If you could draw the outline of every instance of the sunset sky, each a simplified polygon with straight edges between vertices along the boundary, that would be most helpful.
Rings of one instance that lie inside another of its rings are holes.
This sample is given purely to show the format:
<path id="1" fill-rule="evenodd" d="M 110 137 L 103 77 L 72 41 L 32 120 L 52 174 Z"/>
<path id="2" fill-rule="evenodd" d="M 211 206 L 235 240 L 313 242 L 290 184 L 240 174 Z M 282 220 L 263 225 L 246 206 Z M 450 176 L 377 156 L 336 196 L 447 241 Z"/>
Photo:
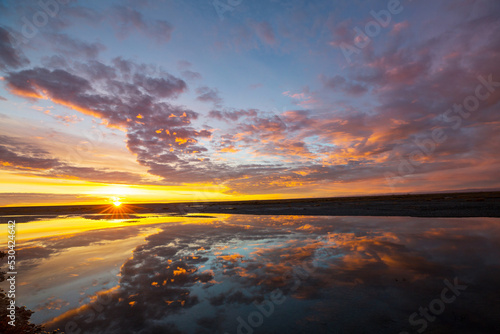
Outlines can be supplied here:
<path id="1" fill-rule="evenodd" d="M 36 205 L 85 203 L 194 201 L 315 197 L 500 188 L 500 2 L 496 0 L 388 1 L 231 0 L 95 1 L 44 0 L 39 1 L 9 0 L 0 2 L 0 205 Z"/>

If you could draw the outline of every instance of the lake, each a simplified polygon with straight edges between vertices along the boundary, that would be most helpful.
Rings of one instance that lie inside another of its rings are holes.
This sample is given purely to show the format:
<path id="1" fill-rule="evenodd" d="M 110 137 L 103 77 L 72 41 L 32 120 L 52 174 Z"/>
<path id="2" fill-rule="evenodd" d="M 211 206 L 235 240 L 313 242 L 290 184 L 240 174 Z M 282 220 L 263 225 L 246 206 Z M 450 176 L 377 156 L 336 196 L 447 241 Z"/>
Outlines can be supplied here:
<path id="1" fill-rule="evenodd" d="M 2 217 L 2 223 L 15 219 L 17 243 L 17 305 L 33 310 L 32 321 L 52 329 L 59 328 L 67 333 L 407 333 L 500 333 L 500 290 L 497 286 L 500 279 L 500 218 L 339 217 L 232 215 L 195 215 L 181 216 L 146 214 L 117 216 L 97 215 L 34 216 Z M 7 227 L 0 236 L 3 250 L 7 240 Z"/>

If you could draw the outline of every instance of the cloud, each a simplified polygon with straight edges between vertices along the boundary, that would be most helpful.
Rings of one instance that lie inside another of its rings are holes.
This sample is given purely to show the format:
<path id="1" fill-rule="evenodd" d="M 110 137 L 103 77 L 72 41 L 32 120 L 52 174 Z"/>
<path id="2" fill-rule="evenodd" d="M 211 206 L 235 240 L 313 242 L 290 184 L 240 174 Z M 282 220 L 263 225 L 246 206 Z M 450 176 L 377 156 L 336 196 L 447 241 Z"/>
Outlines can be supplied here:
<path id="1" fill-rule="evenodd" d="M 196 89 L 196 93 L 198 94 L 197 100 L 204 102 L 210 102 L 214 104 L 216 106 L 220 105 L 223 101 L 223 100 L 219 95 L 218 89 L 214 89 L 206 86 L 203 86 Z"/>
<path id="2" fill-rule="evenodd" d="M 97 58 L 101 51 L 105 50 L 105 46 L 100 43 L 88 43 L 71 37 L 66 34 L 60 33 L 52 33 L 44 35 L 49 39 L 54 50 L 63 54 L 64 55 L 72 57 L 78 56 L 82 56 L 86 58 L 91 59 Z"/>
<path id="3" fill-rule="evenodd" d="M 73 108 L 85 114 L 100 118 L 106 121 L 108 125 L 118 127 L 125 127 L 135 119 L 140 112 L 133 108 L 145 107 L 143 114 L 153 113 L 162 108 L 168 109 L 170 105 L 163 103 L 154 106 L 150 103 L 155 99 L 168 98 L 175 98 L 187 88 L 185 82 L 168 74 L 161 77 L 150 77 L 140 73 L 134 73 L 129 82 L 114 80 L 117 74 L 115 70 L 100 63 L 93 61 L 79 68 L 83 68 L 88 79 L 64 70 L 50 70 L 39 68 L 9 73 L 6 77 L 6 82 L 13 93 L 33 99 L 49 98 L 56 102 Z M 132 68 L 134 72 L 144 67 L 125 61 L 121 61 L 121 66 L 131 66 L 120 69 L 127 76 Z M 114 95 L 101 93 L 94 85 L 103 84 Z"/>
<path id="4" fill-rule="evenodd" d="M 140 12 L 130 7 L 122 6 L 115 6 L 111 8 L 109 13 L 112 17 L 111 22 L 115 28 L 119 37 L 123 38 L 132 31 L 137 30 L 161 43 L 165 43 L 170 41 L 172 33 L 174 30 L 173 26 L 169 23 L 163 20 L 155 20 L 151 22 L 147 21 Z"/>
<path id="5" fill-rule="evenodd" d="M 352 45 L 354 41 L 355 35 L 353 28 L 353 23 L 351 19 L 347 19 L 340 22 L 332 26 L 329 26 L 331 35 L 332 35 L 332 39 L 329 43 L 331 46 L 338 47 L 344 43 L 350 45 Z"/>
<path id="6" fill-rule="evenodd" d="M 253 116 L 257 116 L 257 110 L 253 109 L 249 109 L 251 110 L 226 110 L 222 111 L 218 110 L 213 110 L 209 112 L 209 117 L 212 117 L 219 120 L 224 120 L 228 122 L 235 121 L 237 121 L 240 117 Z"/>
<path id="7" fill-rule="evenodd" d="M 275 45 L 277 41 L 272 27 L 269 22 L 265 21 L 259 22 L 250 21 L 250 25 L 254 30 L 257 35 L 262 42 L 268 45 Z"/>
<path id="8" fill-rule="evenodd" d="M 178 69 L 182 70 L 186 70 L 191 68 L 192 67 L 192 63 L 186 60 L 181 60 L 177 62 L 177 65 Z"/>
<path id="9" fill-rule="evenodd" d="M 58 55 L 52 55 L 54 56 L 47 57 L 43 57 L 41 60 L 42 65 L 46 68 L 53 69 L 62 69 L 69 68 L 69 66 L 68 62 L 65 57 Z"/>
<path id="10" fill-rule="evenodd" d="M 324 86 L 335 91 L 342 92 L 353 96 L 365 94 L 369 89 L 365 86 L 360 84 L 349 82 L 343 77 L 339 75 L 329 78 L 323 75 L 320 75 L 320 79 Z"/>
<path id="11" fill-rule="evenodd" d="M 10 69 L 16 69 L 27 65 L 30 63 L 29 61 L 20 50 L 15 48 L 12 44 L 12 36 L 9 31 L 4 28 L 0 26 L 0 70 L 4 71 Z"/>
<path id="12" fill-rule="evenodd" d="M 188 80 L 198 80 L 202 78 L 202 75 L 198 72 L 187 70 L 185 70 L 181 72 L 181 76 Z"/>
<path id="13" fill-rule="evenodd" d="M 53 205 L 75 203 L 87 203 L 92 204 L 103 200 L 103 198 L 89 196 L 85 195 L 68 193 L 64 194 L 38 193 L 3 193 L 0 202 L 0 206 L 13 206 L 46 205 L 50 204 Z"/>
<path id="14" fill-rule="evenodd" d="M 320 102 L 317 98 L 315 92 L 311 92 L 309 86 L 304 86 L 299 93 L 295 93 L 288 91 L 283 92 L 282 94 L 291 98 L 293 104 L 300 106 L 304 108 L 310 108 L 319 103 Z"/>
<path id="15" fill-rule="evenodd" d="M 479 75 L 500 80 L 497 63 L 500 47 L 497 36 L 500 28 L 496 15 L 499 6 L 492 6 L 492 10 L 479 10 L 479 6 L 467 16 L 463 5 L 449 7 L 448 21 L 439 29 L 416 36 L 412 33 L 427 23 L 410 17 L 404 22 L 385 31 L 391 38 L 380 38 L 358 55 L 356 66 L 345 67 L 341 74 L 333 65 L 332 71 L 314 75 L 322 86 L 315 91 L 305 83 L 284 93 L 297 108 L 281 112 L 224 106 L 218 87 L 199 84 L 194 91 L 196 100 L 214 104 L 213 109 L 205 115 L 174 102 L 190 89 L 184 80 L 199 80 L 201 76 L 186 59 L 173 64 L 181 78 L 153 65 L 135 62 L 119 57 L 107 62 L 92 60 L 71 60 L 64 54 L 43 58 L 42 66 L 21 70 L 9 67 L 3 81 L 13 93 L 31 100 L 44 99 L 98 119 L 111 128 L 118 128 L 126 132 L 128 149 L 151 174 L 162 177 L 164 183 L 213 182 L 229 188 L 227 192 L 290 191 L 295 187 L 312 189 L 325 179 L 329 189 L 350 189 L 353 183 L 364 181 L 379 185 L 385 182 L 384 172 L 397 173 L 400 161 L 406 159 L 438 130 L 448 138 L 427 155 L 420 154 L 415 171 L 403 179 L 405 184 L 426 183 L 447 170 L 473 170 L 474 161 L 482 161 L 488 173 L 499 163 L 495 155 L 498 124 L 495 111 L 500 100 L 500 90 L 492 92 L 479 108 L 456 121 L 457 112 L 452 107 L 476 90 Z M 274 21 L 243 21 L 223 33 L 224 41 L 239 50 L 255 49 L 262 45 L 282 45 L 286 38 L 301 41 L 312 47 L 310 55 L 325 50 L 305 39 L 319 37 L 317 44 L 352 42 L 356 22 L 346 20 L 339 22 L 333 14 L 310 23 L 315 26 L 292 38 L 298 29 L 291 25 L 305 22 L 304 14 L 325 12 L 326 5 L 309 5 L 299 16 L 301 7 L 293 8 L 293 14 Z M 153 29 L 155 23 L 133 8 L 118 6 L 109 10 L 116 16 L 115 27 L 127 35 L 134 30 L 144 33 Z M 68 48 L 84 50 L 94 44 L 74 45 L 67 39 Z M 227 21 L 215 30 L 227 29 Z M 423 7 L 418 7 L 414 15 L 418 16 Z M 448 119 L 442 115 L 451 108 Z M 169 30 L 167 25 L 158 28 Z"/>
<path id="16" fill-rule="evenodd" d="M 49 115 L 55 119 L 67 125 L 72 124 L 78 123 L 84 120 L 82 119 L 84 118 L 79 117 L 76 115 L 67 115 L 69 114 L 63 115 L 57 115 L 51 114 L 49 110 L 48 110 L 44 112 L 44 113 Z"/>
<path id="17" fill-rule="evenodd" d="M 137 4 L 130 4 L 130 6 L 120 5 L 112 5 L 97 9 L 75 3 L 59 5 L 59 13 L 64 13 L 50 18 L 49 23 L 44 27 L 45 33 L 38 35 L 50 40 L 50 35 L 54 34 L 59 36 L 61 30 L 83 25 L 87 25 L 104 29 L 112 28 L 118 37 L 122 39 L 127 37 L 134 32 L 138 32 L 144 36 L 160 44 L 170 42 L 174 28 L 170 23 L 164 20 L 156 20 L 145 17 L 138 9 Z M 37 8 L 43 10 L 38 6 L 33 7 L 33 4 L 28 1 L 21 0 L 14 3 L 9 4 L 8 9 L 12 13 L 30 13 Z M 103 46 L 98 43 L 92 43 L 101 50 Z M 19 35 L 19 39 L 23 39 L 22 35 Z M 74 44 L 75 40 L 70 42 Z"/>
<path id="18" fill-rule="evenodd" d="M 48 298 L 44 303 L 38 306 L 39 307 L 34 310 L 36 311 L 47 310 L 45 309 L 54 310 L 60 310 L 61 308 L 69 305 L 69 302 L 63 300 L 59 298 L 56 298 L 56 296 L 51 296 L 53 297 Z"/>
<path id="19" fill-rule="evenodd" d="M 117 68 L 107 65 L 95 60 L 90 60 L 84 63 L 76 62 L 74 64 L 75 69 L 84 77 L 91 81 L 101 81 L 108 82 L 117 79 L 119 74 L 117 72 Z M 51 62 L 57 67 L 58 63 L 63 69 L 64 67 L 67 71 L 71 71 L 71 66 L 69 66 L 65 58 L 52 57 Z"/>
<path id="20" fill-rule="evenodd" d="M 105 17 L 102 12 L 91 8 L 79 5 L 73 4 L 72 6 L 64 7 L 64 14 L 63 18 L 58 16 L 59 19 L 67 19 L 65 24 L 69 25 L 76 20 L 82 20 L 90 24 L 94 25 L 99 23 L 103 21 Z"/>
<path id="21" fill-rule="evenodd" d="M 84 92 L 90 89 L 90 83 L 86 80 L 70 73 L 64 70 L 56 70 L 52 71 L 42 68 L 35 68 L 31 70 L 25 70 L 18 72 L 11 72 L 5 78 L 9 88 L 13 93 L 30 98 L 35 99 L 45 98 L 42 91 L 46 91 L 54 99 L 63 101 L 68 96 L 74 96 Z"/>
<path id="22" fill-rule="evenodd" d="M 0 146 L 1 158 L 1 163 L 6 167 L 21 169 L 28 169 L 49 170 L 60 165 L 60 162 L 56 159 L 49 156 L 48 152 L 33 145 L 24 143 L 10 136 L 1 135 L 2 143 Z M 20 152 L 22 153 L 15 153 Z"/>
<path id="23" fill-rule="evenodd" d="M 208 150 L 198 144 L 198 138 L 210 138 L 211 134 L 208 130 L 196 130 L 191 125 L 198 117 L 198 113 L 181 106 L 174 106 L 164 99 L 174 99 L 187 89 L 186 82 L 147 64 L 139 64 L 116 57 L 113 61 L 113 67 L 94 61 L 75 64 L 76 69 L 54 70 L 39 68 L 10 73 L 5 77 L 8 88 L 15 94 L 31 99 L 40 99 L 47 98 L 59 104 L 102 120 L 108 127 L 124 129 L 127 133 L 127 148 L 137 156 L 137 160 L 140 164 L 148 167 L 151 174 L 160 176 L 170 183 L 182 183 L 185 176 L 194 180 L 206 179 L 206 168 L 213 168 L 202 154 Z M 70 173 L 77 170 L 68 167 L 59 169 L 60 174 Z M 91 176 L 91 170 L 82 168 L 77 172 Z M 108 174 L 104 173 L 98 178 L 102 180 Z M 108 178 L 114 178 L 110 173 Z"/>
<path id="24" fill-rule="evenodd" d="M 182 72 L 180 72 L 182 77 L 188 80 L 198 80 L 202 78 L 202 76 L 199 72 L 191 71 L 192 65 L 190 62 L 185 60 L 182 60 L 177 63 L 177 68 Z"/>
<path id="25" fill-rule="evenodd" d="M 1 135 L 0 153 L 0 163 L 4 169 L 11 170 L 21 173 L 28 173 L 31 175 L 54 178 L 76 178 L 95 182 L 114 183 L 144 183 L 141 176 L 131 173 L 106 169 L 99 169 L 91 167 L 75 166 L 71 165 L 66 162 L 54 157 L 47 151 L 34 144 L 28 143 L 21 139 L 5 135 Z"/>
<path id="26" fill-rule="evenodd" d="M 135 73 L 133 80 L 134 84 L 141 86 L 145 89 L 145 91 L 153 96 L 160 98 L 174 98 L 186 90 L 187 87 L 184 81 L 169 74 L 165 74 L 160 78 L 154 78 L 145 76 L 141 74 Z"/>
<path id="27" fill-rule="evenodd" d="M 391 31 L 392 34 L 397 34 L 401 32 L 403 30 L 408 28 L 409 26 L 409 22 L 407 21 L 402 21 L 404 22 L 399 22 L 395 24 L 394 25 Z"/>

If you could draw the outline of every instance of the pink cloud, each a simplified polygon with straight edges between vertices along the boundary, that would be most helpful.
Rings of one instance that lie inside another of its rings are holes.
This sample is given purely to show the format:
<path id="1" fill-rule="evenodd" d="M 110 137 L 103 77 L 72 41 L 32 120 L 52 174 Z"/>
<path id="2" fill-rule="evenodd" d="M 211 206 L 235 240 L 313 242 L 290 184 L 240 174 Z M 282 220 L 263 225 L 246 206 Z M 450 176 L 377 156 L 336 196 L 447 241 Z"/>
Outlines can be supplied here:
<path id="1" fill-rule="evenodd" d="M 397 34 L 401 32 L 403 30 L 408 28 L 409 27 L 409 23 L 408 21 L 405 21 L 401 22 L 395 23 L 391 31 L 391 34 Z"/>
<path id="2" fill-rule="evenodd" d="M 272 27 L 269 23 L 270 22 L 263 21 L 261 22 L 251 22 L 250 25 L 254 30 L 260 40 L 266 44 L 271 45 L 275 45 L 276 43 L 276 39 L 273 28 Z"/>

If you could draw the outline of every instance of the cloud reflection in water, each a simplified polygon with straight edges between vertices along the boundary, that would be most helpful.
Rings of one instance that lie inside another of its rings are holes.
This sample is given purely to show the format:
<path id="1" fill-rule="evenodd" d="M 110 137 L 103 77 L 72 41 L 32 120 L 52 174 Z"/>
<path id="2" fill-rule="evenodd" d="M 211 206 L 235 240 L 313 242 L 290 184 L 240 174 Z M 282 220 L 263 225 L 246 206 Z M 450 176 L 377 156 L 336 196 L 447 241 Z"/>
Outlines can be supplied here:
<path id="1" fill-rule="evenodd" d="M 62 313 L 48 323 L 49 327 L 96 333 L 238 333 L 239 317 L 248 323 L 248 316 L 258 310 L 256 304 L 272 298 L 273 293 L 281 292 L 284 302 L 275 306 L 271 315 L 262 317 L 262 325 L 252 329 L 257 333 L 285 332 L 290 333 L 312 332 L 325 333 L 343 332 L 398 333 L 404 330 L 415 332 L 419 327 L 409 325 L 408 316 L 440 295 L 444 279 L 452 280 L 455 276 L 469 288 L 433 322 L 429 324 L 428 333 L 452 330 L 457 333 L 470 331 L 495 332 L 500 311 L 495 311 L 500 294 L 495 287 L 500 275 L 500 220 L 491 218 L 435 219 L 400 217 L 317 217 L 221 215 L 214 219 L 186 218 L 181 223 L 156 224 L 145 239 L 132 239 L 137 243 L 132 255 L 121 266 L 118 286 L 96 286 L 105 290 L 69 310 L 59 307 Z M 57 253 L 33 251 L 31 263 L 34 267 L 40 257 L 58 257 L 75 245 L 83 253 L 100 244 L 107 244 L 115 231 L 116 240 L 124 240 L 140 233 L 141 226 L 133 225 L 101 233 L 102 240 L 89 242 L 91 232 L 73 235 L 70 239 L 52 240 L 52 249 L 57 248 Z M 66 305 L 67 300 L 52 296 L 45 301 L 45 305 Z M 102 257 L 112 256 L 112 249 Z"/>

